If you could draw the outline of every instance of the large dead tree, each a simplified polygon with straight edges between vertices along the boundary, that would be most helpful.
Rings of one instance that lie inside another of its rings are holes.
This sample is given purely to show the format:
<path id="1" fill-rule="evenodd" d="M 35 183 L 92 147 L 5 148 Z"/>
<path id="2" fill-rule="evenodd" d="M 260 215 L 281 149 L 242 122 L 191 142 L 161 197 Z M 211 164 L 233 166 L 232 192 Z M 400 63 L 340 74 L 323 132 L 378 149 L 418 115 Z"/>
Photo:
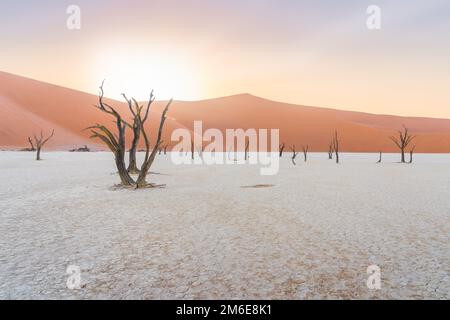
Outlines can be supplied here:
<path id="1" fill-rule="evenodd" d="M 332 148 L 335 154 L 336 158 L 336 163 L 339 163 L 339 142 L 338 133 L 336 130 L 333 136 L 332 143 Z"/>
<path id="2" fill-rule="evenodd" d="M 149 115 L 150 105 L 154 102 L 155 98 L 152 91 L 149 98 L 145 112 L 144 116 L 142 117 L 141 113 L 143 109 L 143 106 L 138 104 L 138 103 L 134 98 L 128 99 L 126 95 L 122 93 L 122 95 L 127 102 L 130 111 L 132 115 L 133 120 L 131 125 L 127 124 L 133 132 L 133 138 L 129 152 L 129 160 L 128 169 L 127 169 L 130 174 L 137 174 L 141 171 L 137 167 L 136 154 L 141 134 L 142 123 L 145 123 Z"/>
<path id="3" fill-rule="evenodd" d="M 292 153 L 292 155 L 291 159 L 294 166 L 296 165 L 296 161 L 295 160 L 298 154 L 298 152 L 296 152 L 295 145 L 293 145 L 291 149 Z"/>
<path id="4" fill-rule="evenodd" d="M 398 131 L 399 136 L 398 137 L 392 136 L 390 138 L 400 150 L 401 152 L 401 163 L 405 163 L 406 162 L 405 157 L 405 151 L 408 146 L 416 137 L 417 136 L 414 136 L 409 133 L 409 129 L 405 126 L 403 124 L 403 131 Z"/>
<path id="5" fill-rule="evenodd" d="M 116 109 L 104 101 L 104 97 L 103 82 L 101 83 L 99 97 L 99 104 L 95 106 L 99 110 L 112 116 L 115 121 L 116 132 L 114 133 L 104 125 L 97 124 L 88 128 L 92 133 L 91 138 L 97 138 L 104 142 L 114 155 L 117 169 L 123 186 L 139 188 L 154 186 L 146 182 L 146 177 L 151 166 L 156 156 L 156 154 L 162 142 L 161 138 L 167 112 L 172 100 L 167 104 L 161 116 L 160 124 L 156 141 L 152 150 L 149 139 L 144 127 L 153 99 L 151 98 L 142 117 L 142 107 L 135 103 L 135 114 L 140 125 L 140 130 L 145 142 L 145 156 L 136 181 L 132 178 L 125 165 L 125 152 L 126 142 L 125 133 L 127 127 L 134 127 L 127 123 Z"/>
<path id="6" fill-rule="evenodd" d="M 42 147 L 54 136 L 54 131 L 53 129 L 51 135 L 46 138 L 44 136 L 43 131 L 41 131 L 39 136 L 35 135 L 33 137 L 34 141 L 34 143 L 30 137 L 28 137 L 28 142 L 30 143 L 31 147 L 30 151 L 36 151 L 36 160 L 41 160 L 40 156 Z"/>
<path id="7" fill-rule="evenodd" d="M 303 153 L 304 157 L 304 162 L 307 162 L 307 156 L 309 148 L 309 145 L 303 145 L 302 148 Z"/>

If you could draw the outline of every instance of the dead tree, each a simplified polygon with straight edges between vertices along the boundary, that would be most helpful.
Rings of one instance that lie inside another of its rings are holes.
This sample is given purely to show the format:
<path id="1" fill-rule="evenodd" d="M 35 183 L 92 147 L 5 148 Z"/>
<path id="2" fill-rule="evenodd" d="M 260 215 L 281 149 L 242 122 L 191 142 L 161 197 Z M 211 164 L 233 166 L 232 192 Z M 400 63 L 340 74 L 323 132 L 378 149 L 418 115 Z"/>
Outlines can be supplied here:
<path id="1" fill-rule="evenodd" d="M 302 149 L 304 157 L 304 162 L 307 162 L 307 156 L 309 148 L 309 147 L 307 144 L 306 146 L 302 146 Z"/>
<path id="2" fill-rule="evenodd" d="M 298 154 L 298 152 L 296 152 L 295 145 L 294 144 L 292 148 L 291 148 L 293 155 L 292 153 L 292 157 L 291 159 L 294 166 L 296 165 L 296 164 L 295 160 Z"/>
<path id="3" fill-rule="evenodd" d="M 416 146 L 414 145 L 410 151 L 410 156 L 409 163 L 411 164 L 413 161 L 413 156 Z"/>
<path id="4" fill-rule="evenodd" d="M 194 142 L 191 138 L 191 160 L 194 160 L 194 151 L 195 153 L 194 146 Z"/>
<path id="5" fill-rule="evenodd" d="M 145 157 L 136 181 L 131 177 L 125 165 L 125 144 L 126 146 L 125 132 L 127 127 L 132 127 L 125 121 L 117 110 L 103 100 L 104 94 L 103 81 L 99 93 L 99 104 L 95 106 L 101 111 L 114 117 L 114 121 L 117 133 L 113 133 L 110 129 L 100 124 L 97 124 L 88 128 L 92 133 L 91 138 L 97 138 L 104 142 L 115 156 L 115 163 L 123 186 L 132 186 L 138 188 L 149 186 L 154 186 L 146 182 L 146 177 L 156 155 L 157 151 L 160 146 L 162 132 L 166 117 L 167 112 L 172 100 L 167 104 L 161 116 L 160 124 L 157 139 L 154 147 L 150 153 L 151 148 L 149 140 L 144 128 L 145 121 L 147 117 L 153 98 L 147 106 L 144 117 L 142 117 L 142 107 L 136 104 L 137 108 L 135 113 L 140 125 L 140 130 L 145 142 Z"/>
<path id="6" fill-rule="evenodd" d="M 128 99 L 126 95 L 122 93 L 122 95 L 127 102 L 128 106 L 133 118 L 132 125 L 125 123 L 133 132 L 133 138 L 129 152 L 129 163 L 127 171 L 131 174 L 138 174 L 139 170 L 137 167 L 136 154 L 141 134 L 141 128 L 143 124 L 147 119 L 149 114 L 148 111 L 150 109 L 150 105 L 154 102 L 155 98 L 152 91 L 149 98 L 147 105 L 146 111 L 144 116 L 142 117 L 141 113 L 143 109 L 143 106 L 138 104 L 138 103 L 134 98 Z"/>
<path id="7" fill-rule="evenodd" d="M 163 150 L 164 149 L 160 148 L 158 150 L 158 155 L 162 155 L 161 154 Z"/>
<path id="8" fill-rule="evenodd" d="M 336 130 L 333 136 L 332 143 L 332 148 L 335 154 L 336 158 L 336 162 L 338 165 L 339 161 L 339 144 L 338 133 Z"/>
<path id="9" fill-rule="evenodd" d="M 169 146 L 167 143 L 164 147 L 164 155 L 166 155 L 167 154 L 167 150 Z"/>
<path id="10" fill-rule="evenodd" d="M 333 146 L 333 141 L 331 142 L 330 143 L 328 151 L 328 156 L 329 158 L 327 159 L 332 160 L 333 158 L 333 151 L 334 153 Z"/>
<path id="11" fill-rule="evenodd" d="M 379 155 L 379 161 L 378 159 L 377 163 L 381 163 L 382 161 L 382 153 L 380 150 Z"/>
<path id="12" fill-rule="evenodd" d="M 389 137 L 396 145 L 400 150 L 401 152 L 401 163 L 405 163 L 405 151 L 408 146 L 416 137 L 417 136 L 414 136 L 409 133 L 409 129 L 405 126 L 403 124 L 403 131 L 398 131 L 399 137 L 397 138 L 393 136 Z"/>
<path id="13" fill-rule="evenodd" d="M 247 162 L 249 150 L 249 140 L 247 140 L 245 147 L 245 156 L 244 154 L 245 158 L 245 162 L 246 160 Z"/>
<path id="14" fill-rule="evenodd" d="M 28 140 L 32 147 L 30 151 L 36 151 L 36 160 L 41 160 L 40 154 L 41 152 L 42 147 L 54 136 L 54 131 L 53 129 L 51 135 L 46 138 L 44 138 L 43 131 L 41 131 L 39 136 L 35 135 L 34 136 L 34 144 L 30 137 L 28 137 Z"/>
<path id="15" fill-rule="evenodd" d="M 281 143 L 283 144 L 279 145 L 279 157 L 281 158 L 283 154 L 285 147 L 285 143 Z"/>

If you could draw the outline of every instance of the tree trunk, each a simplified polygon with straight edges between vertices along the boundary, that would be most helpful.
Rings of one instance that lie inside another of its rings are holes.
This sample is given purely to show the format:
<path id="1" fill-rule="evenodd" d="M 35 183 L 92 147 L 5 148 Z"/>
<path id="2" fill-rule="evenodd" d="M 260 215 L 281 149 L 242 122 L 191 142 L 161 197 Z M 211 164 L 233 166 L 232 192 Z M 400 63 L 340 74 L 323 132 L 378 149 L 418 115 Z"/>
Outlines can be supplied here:
<path id="1" fill-rule="evenodd" d="M 136 150 L 132 151 L 130 148 L 129 161 L 129 165 L 127 171 L 131 174 L 137 174 L 141 171 L 137 168 L 136 154 Z"/>
<path id="2" fill-rule="evenodd" d="M 135 125 L 133 129 L 134 135 L 134 136 L 131 147 L 129 151 L 129 164 L 128 169 L 127 169 L 130 174 L 138 174 L 140 171 L 137 167 L 136 155 L 138 143 L 140 138 L 140 133 L 141 129 L 139 125 Z"/>
<path id="3" fill-rule="evenodd" d="M 155 147 L 150 155 L 148 160 L 141 169 L 141 171 L 136 182 L 136 188 L 142 188 L 148 186 L 148 184 L 146 181 L 146 177 L 151 166 L 157 154 L 157 149 L 160 147 L 155 146 Z"/>
<path id="4" fill-rule="evenodd" d="M 124 155 L 123 153 L 119 151 L 115 156 L 116 168 L 117 166 L 118 171 L 121 181 L 122 185 L 126 186 L 130 186 L 134 184 L 134 182 L 125 166 Z"/>
<path id="5" fill-rule="evenodd" d="M 36 160 L 39 160 L 37 161 L 41 160 L 40 155 L 41 151 L 41 147 L 38 147 L 37 150 L 36 156 Z"/>
<path id="6" fill-rule="evenodd" d="M 405 150 L 403 149 L 401 149 L 401 163 L 405 163 L 406 162 L 405 159 Z"/>

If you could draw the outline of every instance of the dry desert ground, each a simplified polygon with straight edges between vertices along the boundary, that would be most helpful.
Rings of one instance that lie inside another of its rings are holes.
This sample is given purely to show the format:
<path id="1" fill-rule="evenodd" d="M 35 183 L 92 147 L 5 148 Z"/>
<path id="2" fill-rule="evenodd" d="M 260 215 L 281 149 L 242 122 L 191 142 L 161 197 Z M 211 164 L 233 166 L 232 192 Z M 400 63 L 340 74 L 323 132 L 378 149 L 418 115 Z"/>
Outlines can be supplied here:
<path id="1" fill-rule="evenodd" d="M 157 157 L 150 180 L 167 186 L 159 189 L 127 190 L 112 187 L 118 182 L 111 153 L 102 152 L 88 153 L 43 152 L 43 161 L 34 161 L 34 155 L 27 152 L 0 152 L 0 299 L 91 299 L 267 299 L 377 299 L 400 298 L 409 299 L 450 299 L 449 257 L 450 209 L 450 155 L 417 155 L 414 164 L 398 164 L 399 154 L 385 155 L 383 164 L 376 164 L 378 154 L 341 154 L 341 165 L 329 161 L 325 153 L 313 153 L 305 165 L 298 157 L 297 166 L 293 166 L 287 153 L 281 161 L 279 174 L 272 176 L 260 176 L 258 166 L 238 165 L 173 165 L 168 154 Z M 366 285 L 368 265 L 378 265 L 381 270 L 381 290 L 371 290 Z M 81 289 L 67 289 L 66 268 L 71 265 L 79 266 L 81 271 Z M 269 185 L 263 188 L 248 187 L 260 184 Z"/>

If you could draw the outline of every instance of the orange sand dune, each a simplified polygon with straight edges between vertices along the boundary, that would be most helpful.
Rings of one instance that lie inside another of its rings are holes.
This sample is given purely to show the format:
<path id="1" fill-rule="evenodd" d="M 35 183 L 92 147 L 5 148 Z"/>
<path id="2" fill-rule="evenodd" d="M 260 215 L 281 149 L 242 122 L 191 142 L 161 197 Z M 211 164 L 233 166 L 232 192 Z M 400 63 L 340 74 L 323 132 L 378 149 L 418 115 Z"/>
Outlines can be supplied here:
<path id="1" fill-rule="evenodd" d="M 335 129 L 340 132 L 342 151 L 355 152 L 392 152 L 397 150 L 388 137 L 396 132 L 403 123 L 419 136 L 416 141 L 418 152 L 427 152 L 444 153 L 450 152 L 450 120 L 444 119 L 420 118 L 370 114 L 288 104 L 272 101 L 246 94 L 233 96 L 193 102 L 175 101 L 170 110 L 164 136 L 164 141 L 169 141 L 171 132 L 176 128 L 184 127 L 192 129 L 194 120 L 202 120 L 204 129 L 211 128 L 218 128 L 222 130 L 229 128 L 280 128 L 280 141 L 290 145 L 295 144 L 299 149 L 302 144 L 308 144 L 312 151 L 327 151 L 331 135 Z M 56 132 L 54 139 L 49 142 L 49 148 L 64 150 L 85 144 L 97 148 L 104 148 L 100 143 L 89 139 L 89 133 L 81 130 L 95 123 L 111 123 L 111 118 L 93 107 L 98 98 L 93 95 L 5 73 L 0 72 L 0 146 L 4 148 L 14 148 L 27 146 L 26 137 L 41 130 L 49 132 L 54 128 Z M 152 110 L 150 129 L 153 134 L 156 130 L 157 120 L 165 102 L 156 102 Z M 111 104 L 127 113 L 125 103 L 109 100 Z"/>
<path id="2" fill-rule="evenodd" d="M 0 147 L 13 148 L 27 146 L 27 137 L 43 130 L 45 134 L 49 134 L 55 128 L 55 137 L 47 143 L 49 148 L 63 150 L 85 145 L 93 146 L 97 149 L 104 148 L 98 141 L 89 139 L 90 132 L 83 129 L 96 123 L 109 124 L 113 126 L 113 118 L 93 107 L 99 101 L 97 96 L 33 80 L 5 73 L 0 72 Z M 171 131 L 182 126 L 169 118 L 166 123 L 166 133 L 163 138 L 167 140 Z M 109 103 L 125 114 L 129 113 L 126 103 L 106 99 Z M 152 120 L 148 127 L 152 132 L 156 132 L 158 123 Z M 160 114 L 153 112 L 149 116 L 159 120 Z M 128 138 L 132 137 L 129 129 Z"/>
<path id="3" fill-rule="evenodd" d="M 327 151 L 333 130 L 338 130 L 340 136 L 342 150 L 350 152 L 390 152 L 397 151 L 389 137 L 395 134 L 404 124 L 418 135 L 416 142 L 418 152 L 450 153 L 450 120 L 444 119 L 419 118 L 369 114 L 314 107 L 301 106 L 272 101 L 246 94 L 194 102 L 175 102 L 169 114 L 185 127 L 192 128 L 192 120 L 202 120 L 204 129 L 211 128 L 218 128 L 222 130 L 229 128 L 280 128 L 280 141 L 285 143 L 289 146 L 296 145 L 298 150 L 302 145 L 309 145 L 312 151 Z M 160 110 L 163 104 L 159 103 L 155 109 Z"/>

